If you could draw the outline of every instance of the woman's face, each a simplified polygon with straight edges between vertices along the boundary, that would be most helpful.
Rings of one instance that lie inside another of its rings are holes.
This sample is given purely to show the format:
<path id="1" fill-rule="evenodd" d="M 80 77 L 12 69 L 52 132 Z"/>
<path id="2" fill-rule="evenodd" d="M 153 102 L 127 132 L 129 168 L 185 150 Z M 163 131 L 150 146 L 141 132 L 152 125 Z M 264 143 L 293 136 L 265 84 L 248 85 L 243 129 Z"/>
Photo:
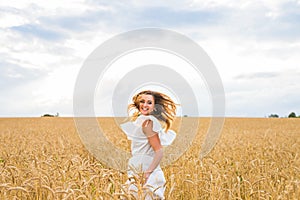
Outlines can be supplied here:
<path id="1" fill-rule="evenodd" d="M 154 101 L 154 97 L 151 95 L 146 94 L 142 94 L 140 97 L 139 102 L 139 109 L 140 113 L 144 115 L 148 115 L 153 111 L 155 103 Z"/>

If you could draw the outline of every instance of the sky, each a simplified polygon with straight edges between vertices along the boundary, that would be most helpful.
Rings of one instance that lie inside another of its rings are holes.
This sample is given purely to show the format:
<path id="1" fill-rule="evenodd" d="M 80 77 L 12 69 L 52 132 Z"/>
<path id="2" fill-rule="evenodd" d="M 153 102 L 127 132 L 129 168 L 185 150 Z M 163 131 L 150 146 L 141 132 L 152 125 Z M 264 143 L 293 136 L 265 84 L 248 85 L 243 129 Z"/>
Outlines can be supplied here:
<path id="1" fill-rule="evenodd" d="M 211 0 L 140 1 L 136 0 L 122 1 L 71 0 L 67 1 L 52 0 L 18 1 L 0 1 L 0 117 L 37 117 L 47 113 L 54 114 L 58 113 L 62 116 L 73 116 L 73 92 L 77 77 L 85 60 L 95 48 L 114 36 L 131 30 L 149 27 L 153 27 L 172 30 L 184 35 L 191 39 L 201 46 L 209 56 L 217 69 L 223 83 L 226 101 L 225 117 L 266 117 L 273 113 L 283 117 L 292 112 L 300 115 L 300 84 L 296 83 L 300 80 L 300 0 L 244 0 L 240 1 L 228 0 L 221 1 Z M 204 93 L 203 102 L 198 103 L 204 108 L 212 108 Z M 94 106 L 104 115 L 109 115 L 101 104 Z M 211 115 L 209 109 L 204 109 L 199 115 L 206 116 Z M 182 114 L 194 115 L 192 107 Z"/>

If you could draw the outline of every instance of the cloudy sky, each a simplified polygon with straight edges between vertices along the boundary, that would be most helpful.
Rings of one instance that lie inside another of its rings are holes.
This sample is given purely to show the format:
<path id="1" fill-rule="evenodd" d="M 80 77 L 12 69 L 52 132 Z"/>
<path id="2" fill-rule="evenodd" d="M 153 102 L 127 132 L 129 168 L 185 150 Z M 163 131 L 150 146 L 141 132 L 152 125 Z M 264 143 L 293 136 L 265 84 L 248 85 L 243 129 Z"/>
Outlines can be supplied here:
<path id="1" fill-rule="evenodd" d="M 45 113 L 54 114 L 58 111 L 61 116 L 73 116 L 73 94 L 76 78 L 85 60 L 92 51 L 103 42 L 118 34 L 135 29 L 150 27 L 166 28 L 183 34 L 198 43 L 207 53 L 213 61 L 219 73 L 224 85 L 226 100 L 226 116 L 251 117 L 264 117 L 274 113 L 285 117 L 292 111 L 300 115 L 300 86 L 298 82 L 300 78 L 300 0 L 245 0 L 239 1 L 229 0 L 219 1 L 215 0 L 141 1 L 135 0 L 125 1 L 77 0 L 61 1 L 57 0 L 45 1 L 41 0 L 29 1 L 0 1 L 0 10 L 0 117 L 8 117 L 39 116 Z"/>

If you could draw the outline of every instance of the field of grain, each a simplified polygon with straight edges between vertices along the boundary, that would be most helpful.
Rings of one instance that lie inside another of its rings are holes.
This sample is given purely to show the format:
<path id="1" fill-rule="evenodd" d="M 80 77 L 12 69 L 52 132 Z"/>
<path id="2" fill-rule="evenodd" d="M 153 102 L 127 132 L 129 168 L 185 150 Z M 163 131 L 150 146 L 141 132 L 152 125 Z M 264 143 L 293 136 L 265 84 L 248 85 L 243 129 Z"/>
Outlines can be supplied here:
<path id="1" fill-rule="evenodd" d="M 167 180 L 166 199 L 275 199 L 300 199 L 300 119 L 284 118 L 280 119 L 262 118 L 226 118 L 220 139 L 209 155 L 202 160 L 198 158 L 204 136 L 208 128 L 210 120 L 209 118 L 199 118 L 200 124 L 199 130 L 193 145 L 183 156 L 171 165 L 163 168 Z M 131 199 L 130 194 L 122 192 L 122 185 L 126 180 L 126 173 L 113 169 L 109 169 L 91 155 L 82 144 L 72 118 L 0 118 L 0 199 L 118 199 L 122 196 L 126 199 Z M 124 135 L 115 127 L 113 118 L 102 118 L 98 121 L 110 130 L 107 135 L 118 147 L 128 149 L 129 145 Z"/>

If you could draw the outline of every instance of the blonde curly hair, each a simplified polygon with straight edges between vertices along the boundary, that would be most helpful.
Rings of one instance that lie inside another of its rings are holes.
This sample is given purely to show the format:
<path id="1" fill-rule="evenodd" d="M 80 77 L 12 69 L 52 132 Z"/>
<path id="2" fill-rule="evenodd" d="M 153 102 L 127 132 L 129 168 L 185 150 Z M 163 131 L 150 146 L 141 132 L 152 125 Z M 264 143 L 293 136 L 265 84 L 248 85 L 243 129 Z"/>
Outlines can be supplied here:
<path id="1" fill-rule="evenodd" d="M 154 110 L 150 113 L 155 117 L 163 124 L 166 131 L 171 127 L 174 120 L 176 116 L 176 106 L 177 104 L 168 96 L 162 93 L 154 91 L 149 90 L 145 90 L 140 92 L 134 96 L 133 97 L 132 99 L 133 103 L 129 104 L 128 107 L 128 113 L 134 112 L 131 117 L 131 121 L 135 121 L 140 114 L 139 107 L 141 95 L 152 95 L 154 99 L 154 103 L 155 105 Z"/>

